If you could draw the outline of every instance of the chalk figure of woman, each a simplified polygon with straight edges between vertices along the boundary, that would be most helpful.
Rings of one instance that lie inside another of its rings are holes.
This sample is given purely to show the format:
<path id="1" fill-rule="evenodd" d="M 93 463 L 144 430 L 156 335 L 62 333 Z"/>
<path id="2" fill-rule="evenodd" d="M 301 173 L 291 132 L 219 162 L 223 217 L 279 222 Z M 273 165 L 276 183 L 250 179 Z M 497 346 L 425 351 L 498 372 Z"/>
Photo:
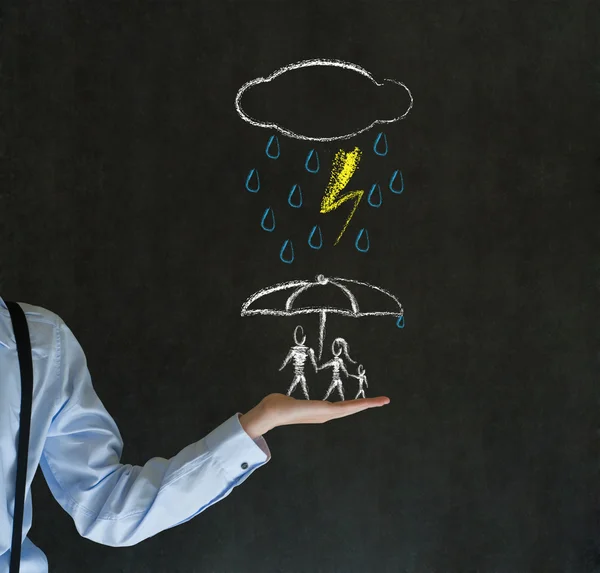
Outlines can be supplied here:
<path id="1" fill-rule="evenodd" d="M 342 338 L 336 338 L 332 344 L 332 350 L 333 358 L 319 367 L 319 369 L 332 368 L 332 381 L 323 400 L 327 400 L 327 399 L 332 391 L 337 388 L 337 389 L 342 401 L 344 400 L 343 386 L 340 374 L 340 371 L 344 373 L 347 378 L 349 375 L 342 357 L 341 358 L 342 353 L 349 362 L 354 364 L 356 362 L 349 357 L 348 343 Z"/>
<path id="2" fill-rule="evenodd" d="M 318 368 L 316 361 L 314 350 L 305 344 L 306 338 L 302 326 L 298 325 L 294 331 L 294 340 L 295 344 L 291 349 L 279 369 L 281 371 L 292 359 L 294 368 L 294 377 L 292 383 L 288 389 L 287 394 L 289 397 L 299 383 L 307 400 L 309 400 L 309 395 L 304 370 L 307 358 L 311 358 L 310 359 L 316 372 Z"/>
<path id="3" fill-rule="evenodd" d="M 359 389 L 355 399 L 358 399 L 361 394 L 364 399 L 366 397 L 363 387 L 363 384 L 368 387 L 367 376 L 366 378 L 366 373 L 362 364 L 359 364 L 357 371 L 357 375 L 351 374 L 350 376 L 357 379 L 359 384 Z"/>

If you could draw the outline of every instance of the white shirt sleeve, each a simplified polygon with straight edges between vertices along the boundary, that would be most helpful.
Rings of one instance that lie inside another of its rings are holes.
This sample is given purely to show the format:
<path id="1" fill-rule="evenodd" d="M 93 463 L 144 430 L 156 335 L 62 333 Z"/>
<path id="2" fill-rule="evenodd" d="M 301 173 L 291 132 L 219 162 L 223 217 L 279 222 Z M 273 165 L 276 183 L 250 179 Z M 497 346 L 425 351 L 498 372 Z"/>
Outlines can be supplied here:
<path id="1" fill-rule="evenodd" d="M 61 376 L 65 386 L 65 402 L 51 422 L 40 464 L 53 495 L 63 508 L 71 515 L 80 534 L 89 539 L 109 546 L 126 546 L 135 544 L 159 532 L 185 522 L 228 495 L 234 487 L 246 480 L 253 471 L 270 460 L 271 454 L 264 438 L 253 439 L 243 430 L 237 413 L 200 440 L 187 446 L 171 459 L 153 458 L 142 467 L 122 464 L 120 460 L 124 443 L 116 425 L 94 390 L 83 350 L 68 327 L 61 322 L 59 360 Z"/>

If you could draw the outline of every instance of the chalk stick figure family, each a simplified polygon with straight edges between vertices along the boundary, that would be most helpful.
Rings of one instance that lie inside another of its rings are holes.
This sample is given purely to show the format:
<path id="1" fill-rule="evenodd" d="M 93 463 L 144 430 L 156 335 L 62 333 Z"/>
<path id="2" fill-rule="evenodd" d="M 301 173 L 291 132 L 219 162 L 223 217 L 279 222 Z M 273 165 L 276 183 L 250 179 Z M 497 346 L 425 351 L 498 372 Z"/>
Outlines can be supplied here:
<path id="1" fill-rule="evenodd" d="M 305 365 L 309 358 L 316 371 L 332 368 L 332 381 L 323 400 L 327 400 L 332 391 L 336 388 L 342 400 L 344 400 L 344 393 L 341 372 L 347 377 L 358 379 L 358 392 L 355 398 L 365 397 L 364 386 L 368 386 L 365 369 L 362 364 L 358 365 L 356 374 L 349 373 L 344 362 L 344 357 L 349 363 L 357 364 L 349 355 L 348 344 L 345 339 L 339 337 L 334 340 L 331 347 L 332 359 L 318 366 L 314 350 L 306 344 L 306 336 L 302 328 L 299 324 L 294 331 L 294 339 L 295 345 L 291 347 L 279 370 L 283 370 L 291 360 L 294 368 L 294 378 L 287 392 L 289 397 L 299 384 L 307 400 L 309 400 L 308 387 L 305 375 Z"/>

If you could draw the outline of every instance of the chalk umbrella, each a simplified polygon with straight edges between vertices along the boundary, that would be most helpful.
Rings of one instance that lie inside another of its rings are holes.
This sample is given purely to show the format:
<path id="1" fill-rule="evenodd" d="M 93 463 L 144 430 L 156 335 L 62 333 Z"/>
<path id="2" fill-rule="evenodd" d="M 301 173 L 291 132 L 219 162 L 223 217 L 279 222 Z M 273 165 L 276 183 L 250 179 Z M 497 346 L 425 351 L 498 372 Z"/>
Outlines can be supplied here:
<path id="1" fill-rule="evenodd" d="M 242 306 L 241 315 L 246 316 L 254 315 L 291 316 L 309 314 L 318 314 L 320 318 L 319 333 L 319 359 L 322 354 L 326 323 L 328 314 L 337 314 L 357 318 L 368 316 L 393 316 L 397 318 L 396 324 L 400 328 L 404 328 L 404 311 L 398 299 L 385 289 L 363 282 L 349 279 L 337 278 L 329 278 L 319 274 L 314 281 L 297 280 L 281 283 L 259 290 L 247 299 Z M 301 300 L 306 299 L 309 291 L 323 289 L 328 286 L 337 289 L 343 294 L 345 304 L 337 306 L 329 305 L 303 305 Z M 369 309 L 369 293 L 377 292 L 385 295 L 385 309 L 378 307 Z M 282 292 L 288 295 L 283 304 L 276 304 L 271 299 L 281 298 L 274 294 Z"/>

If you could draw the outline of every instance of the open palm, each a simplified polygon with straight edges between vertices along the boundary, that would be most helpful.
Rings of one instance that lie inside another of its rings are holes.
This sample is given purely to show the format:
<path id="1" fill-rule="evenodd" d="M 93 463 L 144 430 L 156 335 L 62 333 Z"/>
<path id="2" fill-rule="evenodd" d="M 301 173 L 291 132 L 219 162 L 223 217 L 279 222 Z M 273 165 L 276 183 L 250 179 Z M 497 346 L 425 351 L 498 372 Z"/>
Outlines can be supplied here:
<path id="1" fill-rule="evenodd" d="M 306 424 L 323 423 L 335 419 L 355 414 L 363 410 L 388 404 L 390 400 L 385 396 L 370 398 L 332 402 L 321 400 L 299 400 L 282 394 L 274 393 L 265 397 L 263 401 L 267 415 L 275 425 Z"/>

